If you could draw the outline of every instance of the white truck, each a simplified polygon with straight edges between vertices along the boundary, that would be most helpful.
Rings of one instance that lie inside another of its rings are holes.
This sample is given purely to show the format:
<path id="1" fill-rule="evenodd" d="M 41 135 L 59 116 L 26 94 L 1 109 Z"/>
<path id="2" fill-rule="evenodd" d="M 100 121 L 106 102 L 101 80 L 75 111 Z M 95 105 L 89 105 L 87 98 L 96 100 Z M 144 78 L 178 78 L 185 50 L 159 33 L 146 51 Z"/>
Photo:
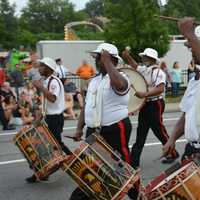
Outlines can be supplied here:
<path id="1" fill-rule="evenodd" d="M 37 44 L 37 52 L 40 58 L 46 57 L 50 57 L 54 59 L 61 58 L 63 61 L 63 65 L 67 67 L 71 72 L 76 72 L 77 67 L 81 64 L 83 60 L 87 60 L 88 63 L 95 67 L 94 59 L 92 58 L 88 52 L 89 51 L 95 50 L 98 45 L 104 42 L 102 41 L 89 40 L 87 41 L 82 40 L 68 41 L 53 41 L 49 40 L 51 41 L 39 41 Z"/>

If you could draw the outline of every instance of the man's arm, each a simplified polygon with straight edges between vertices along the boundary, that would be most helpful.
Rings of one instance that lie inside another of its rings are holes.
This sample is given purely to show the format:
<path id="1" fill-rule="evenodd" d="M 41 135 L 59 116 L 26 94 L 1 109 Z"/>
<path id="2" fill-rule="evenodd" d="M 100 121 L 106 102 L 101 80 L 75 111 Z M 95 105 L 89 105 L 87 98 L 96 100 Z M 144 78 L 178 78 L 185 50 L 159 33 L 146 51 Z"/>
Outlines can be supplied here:
<path id="1" fill-rule="evenodd" d="M 57 95 L 52 94 L 48 89 L 44 87 L 42 81 L 38 80 L 35 80 L 34 82 L 33 80 L 33 84 L 37 89 L 43 93 L 44 97 L 50 101 L 50 102 L 54 103 L 55 102 L 57 97 L 55 96 Z"/>
<path id="2" fill-rule="evenodd" d="M 127 90 L 128 88 L 128 82 L 123 76 L 116 68 L 113 64 L 112 61 L 111 55 L 106 51 L 103 51 L 101 55 L 101 61 L 103 64 L 110 78 L 111 84 L 111 85 L 116 91 L 123 92 Z"/>
<path id="3" fill-rule="evenodd" d="M 183 113 L 181 117 L 176 124 L 172 133 L 166 144 L 163 147 L 163 155 L 166 155 L 174 148 L 176 140 L 180 138 L 184 133 L 185 121 L 185 113 Z"/>
<path id="4" fill-rule="evenodd" d="M 128 50 L 124 50 L 122 54 L 123 58 L 127 60 L 129 65 L 136 70 L 137 70 L 138 64 L 133 58 L 130 54 Z"/>
<path id="5" fill-rule="evenodd" d="M 188 17 L 186 17 L 180 20 L 178 26 L 179 24 L 179 29 L 182 34 L 188 39 L 189 45 L 192 49 L 192 51 L 195 55 L 195 57 L 198 61 L 200 64 L 200 41 L 196 35 L 195 36 L 195 31 L 194 18 Z"/>

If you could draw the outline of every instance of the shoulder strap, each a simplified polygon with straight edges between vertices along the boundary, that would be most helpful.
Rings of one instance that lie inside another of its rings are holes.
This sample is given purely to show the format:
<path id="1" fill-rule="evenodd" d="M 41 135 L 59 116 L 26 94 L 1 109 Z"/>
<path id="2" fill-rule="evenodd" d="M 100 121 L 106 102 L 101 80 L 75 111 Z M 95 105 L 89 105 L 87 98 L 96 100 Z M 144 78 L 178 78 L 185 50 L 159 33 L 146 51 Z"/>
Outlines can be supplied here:
<path id="1" fill-rule="evenodd" d="M 61 88 L 61 87 L 60 83 L 57 79 L 52 76 L 51 76 L 48 83 L 47 87 L 48 91 L 50 87 L 50 82 L 51 84 L 52 80 L 57 80 L 57 81 L 59 84 L 60 90 Z"/>

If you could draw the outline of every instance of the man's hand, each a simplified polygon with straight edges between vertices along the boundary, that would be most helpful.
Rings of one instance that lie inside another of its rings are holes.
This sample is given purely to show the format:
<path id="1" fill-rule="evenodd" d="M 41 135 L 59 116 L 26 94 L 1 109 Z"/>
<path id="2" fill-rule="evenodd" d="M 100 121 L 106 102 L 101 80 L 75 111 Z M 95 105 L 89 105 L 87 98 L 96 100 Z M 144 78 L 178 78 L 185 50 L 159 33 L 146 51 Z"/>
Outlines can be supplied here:
<path id="1" fill-rule="evenodd" d="M 190 17 L 186 17 L 182 19 L 181 19 L 178 24 L 180 32 L 187 38 L 191 36 L 191 35 L 195 35 L 194 30 L 195 32 L 195 29 L 194 18 Z"/>
<path id="2" fill-rule="evenodd" d="M 170 154 L 170 153 L 175 147 L 175 143 L 172 139 L 168 139 L 167 143 L 163 146 L 162 150 L 163 152 L 163 156 L 165 156 L 169 154 Z"/>
<path id="3" fill-rule="evenodd" d="M 74 140 L 77 141 L 81 141 L 81 138 L 83 134 L 83 131 L 82 130 L 78 130 L 77 128 L 75 135 L 74 136 Z"/>
<path id="4" fill-rule="evenodd" d="M 122 58 L 127 59 L 128 59 L 130 55 L 128 50 L 127 49 L 123 51 L 122 54 Z"/>
<path id="5" fill-rule="evenodd" d="M 43 84 L 41 80 L 35 80 L 34 82 L 33 80 L 33 85 L 39 90 L 41 90 L 43 88 Z"/>
<path id="6" fill-rule="evenodd" d="M 105 67 L 105 63 L 112 61 L 111 60 L 111 56 L 108 52 L 108 51 L 103 50 L 101 53 L 100 62 L 104 64 Z"/>
<path id="7" fill-rule="evenodd" d="M 135 94 L 135 96 L 138 96 L 136 97 L 143 99 L 141 98 L 146 98 L 147 96 L 147 92 L 138 92 L 138 90 Z"/>

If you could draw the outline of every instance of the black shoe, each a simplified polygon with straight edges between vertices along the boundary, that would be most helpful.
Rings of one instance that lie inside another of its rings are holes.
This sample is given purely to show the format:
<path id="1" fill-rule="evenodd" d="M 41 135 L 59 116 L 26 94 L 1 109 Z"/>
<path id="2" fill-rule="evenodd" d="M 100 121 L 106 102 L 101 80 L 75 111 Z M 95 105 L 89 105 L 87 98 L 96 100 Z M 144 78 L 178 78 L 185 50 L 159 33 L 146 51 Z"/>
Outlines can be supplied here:
<path id="1" fill-rule="evenodd" d="M 5 127 L 3 127 L 3 130 L 15 130 L 16 128 L 12 125 L 8 125 Z"/>
<path id="2" fill-rule="evenodd" d="M 44 177 L 38 179 L 41 181 L 48 181 L 49 180 L 49 176 Z"/>
<path id="3" fill-rule="evenodd" d="M 26 178 L 26 182 L 29 183 L 36 183 L 38 180 L 36 176 L 35 175 L 31 175 L 33 176 Z"/>
<path id="4" fill-rule="evenodd" d="M 173 157 L 170 155 L 164 157 L 161 162 L 164 164 L 170 164 L 174 162 L 179 156 L 178 152 L 176 156 L 177 157 Z"/>

